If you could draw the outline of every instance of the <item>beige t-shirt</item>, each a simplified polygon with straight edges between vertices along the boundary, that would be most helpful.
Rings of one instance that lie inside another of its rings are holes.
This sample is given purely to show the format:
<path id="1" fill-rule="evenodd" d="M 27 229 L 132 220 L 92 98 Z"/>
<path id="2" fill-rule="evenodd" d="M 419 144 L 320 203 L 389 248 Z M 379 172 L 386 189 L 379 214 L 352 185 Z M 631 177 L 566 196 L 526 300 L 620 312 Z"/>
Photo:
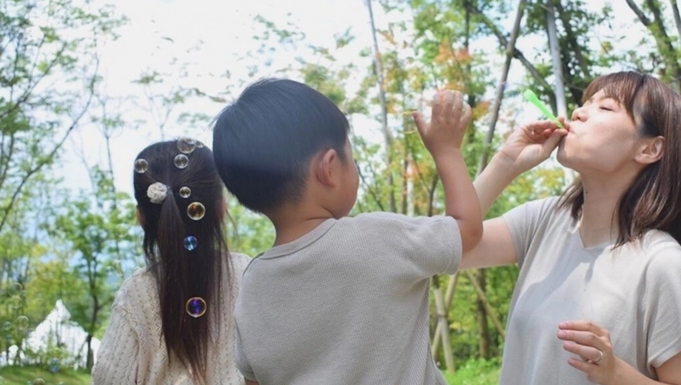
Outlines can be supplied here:
<path id="1" fill-rule="evenodd" d="M 510 308 L 501 377 L 501 385 L 567 385 L 590 384 L 584 374 L 567 363 L 568 358 L 574 355 L 564 350 L 562 341 L 557 338 L 558 323 L 569 320 L 590 320 L 609 330 L 615 354 L 648 377 L 656 379 L 654 368 L 681 352 L 681 247 L 669 234 L 659 231 L 649 231 L 640 242 L 630 243 L 616 249 L 607 244 L 589 248 L 583 247 L 576 222 L 571 217 L 568 210 L 556 211 L 557 197 L 527 203 L 509 212 L 504 217 L 512 236 L 520 269 Z"/>
<path id="2" fill-rule="evenodd" d="M 257 380 L 262 385 L 377 385 L 425 385 L 446 384 L 429 353 L 429 278 L 435 274 L 452 274 L 459 269 L 461 254 L 461 242 L 458 224 L 451 217 L 413 218 L 389 213 L 372 213 L 350 218 L 328 219 L 311 232 L 293 242 L 275 247 L 252 261 L 245 273 L 235 312 L 238 333 L 236 358 L 238 367 L 248 378 Z"/>
<path id="3" fill-rule="evenodd" d="M 122 285 L 117 294 L 113 305 L 110 323 L 98 351 L 97 361 L 92 373 L 92 385 L 101 385 L 154 384 L 161 385 L 190 385 L 194 384 L 185 367 L 175 358 L 170 366 L 161 332 L 161 321 L 156 284 L 152 274 L 143 270 L 135 274 Z M 247 256 L 236 253 L 230 253 L 231 263 L 230 273 L 232 284 L 228 291 L 223 291 L 224 303 L 220 320 L 221 326 L 212 328 L 212 338 L 217 342 L 209 345 L 207 379 L 209 384 L 232 385 L 244 384 L 243 378 L 236 368 L 234 361 L 234 349 L 235 331 L 233 321 L 233 307 L 243 272 L 250 260 Z M 225 262 L 223 278 L 225 282 L 227 270 Z"/>

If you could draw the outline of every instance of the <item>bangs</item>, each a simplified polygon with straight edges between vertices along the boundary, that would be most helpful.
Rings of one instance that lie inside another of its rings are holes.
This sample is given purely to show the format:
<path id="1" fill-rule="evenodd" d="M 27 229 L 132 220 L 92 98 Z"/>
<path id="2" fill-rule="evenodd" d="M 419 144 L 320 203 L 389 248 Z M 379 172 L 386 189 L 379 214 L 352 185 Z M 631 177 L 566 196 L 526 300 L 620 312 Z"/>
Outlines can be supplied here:
<path id="1" fill-rule="evenodd" d="M 583 95 L 582 103 L 584 103 L 592 97 L 593 95 L 602 90 L 606 97 L 613 99 L 623 106 L 624 106 L 629 116 L 634 120 L 634 106 L 641 88 L 645 82 L 646 75 L 634 72 L 620 72 L 599 77 L 590 83 Z"/>

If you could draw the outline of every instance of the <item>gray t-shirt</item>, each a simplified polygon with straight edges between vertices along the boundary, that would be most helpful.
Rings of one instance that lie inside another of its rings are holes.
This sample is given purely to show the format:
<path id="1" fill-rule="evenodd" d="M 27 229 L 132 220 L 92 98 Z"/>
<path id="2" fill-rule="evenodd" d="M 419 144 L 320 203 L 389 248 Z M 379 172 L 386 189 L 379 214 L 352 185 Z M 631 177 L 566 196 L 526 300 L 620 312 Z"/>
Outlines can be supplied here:
<path id="1" fill-rule="evenodd" d="M 338 384 L 426 385 L 446 384 L 429 353 L 429 278 L 435 274 L 452 274 L 459 269 L 462 248 L 457 222 L 448 216 L 414 218 L 388 213 L 361 214 L 353 218 L 329 219 L 308 234 L 290 243 L 275 247 L 252 261 L 246 270 L 235 310 L 237 329 L 236 364 L 246 378 L 258 381 L 261 385 Z"/>
<path id="2" fill-rule="evenodd" d="M 629 243 L 617 249 L 608 244 L 587 248 L 583 247 L 577 224 L 566 209 L 555 211 L 558 199 L 554 197 L 525 204 L 507 213 L 504 217 L 512 236 L 520 269 L 510 308 L 501 377 L 501 385 L 591 384 L 582 372 L 570 366 L 566 361 L 573 355 L 563 349 L 563 342 L 557 338 L 558 323 L 570 320 L 589 320 L 609 330 L 615 354 L 648 377 L 656 379 L 654 368 L 681 352 L 681 247 L 669 234 L 659 231 L 648 231 L 640 242 Z"/>

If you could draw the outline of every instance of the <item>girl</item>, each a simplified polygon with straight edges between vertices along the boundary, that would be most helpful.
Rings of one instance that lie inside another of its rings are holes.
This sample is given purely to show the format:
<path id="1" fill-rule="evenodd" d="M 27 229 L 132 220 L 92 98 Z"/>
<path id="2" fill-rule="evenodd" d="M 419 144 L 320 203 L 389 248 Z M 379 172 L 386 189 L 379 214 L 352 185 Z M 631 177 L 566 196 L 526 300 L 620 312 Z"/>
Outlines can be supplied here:
<path id="1" fill-rule="evenodd" d="M 200 142 L 187 138 L 157 143 L 146 147 L 135 160 L 133 178 L 138 217 L 144 232 L 143 247 L 148 268 L 134 275 L 123 284 L 114 301 L 110 324 L 99 349 L 97 362 L 93 370 L 92 384 L 243 384 L 244 380 L 236 368 L 233 360 L 234 332 L 232 312 L 241 276 L 249 260 L 245 255 L 227 252 L 223 222 L 226 211 L 224 189 L 213 162 L 212 152 Z"/>

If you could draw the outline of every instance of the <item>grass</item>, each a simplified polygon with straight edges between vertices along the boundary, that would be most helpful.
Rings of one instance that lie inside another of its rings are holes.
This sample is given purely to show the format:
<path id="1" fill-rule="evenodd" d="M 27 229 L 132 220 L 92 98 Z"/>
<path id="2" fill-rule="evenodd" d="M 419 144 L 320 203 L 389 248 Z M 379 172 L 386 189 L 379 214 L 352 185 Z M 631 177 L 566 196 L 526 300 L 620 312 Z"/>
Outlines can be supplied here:
<path id="1" fill-rule="evenodd" d="M 457 367 L 455 374 L 449 374 L 443 371 L 443 375 L 450 385 L 499 385 L 500 365 L 497 360 L 484 361 L 486 360 L 472 360 L 465 363 L 460 367 Z"/>
<path id="2" fill-rule="evenodd" d="M 44 385 L 90 385 L 91 377 L 88 372 L 63 369 L 56 373 L 52 373 L 43 367 L 29 366 L 22 367 L 12 366 L 0 368 L 0 385 L 37 385 L 42 383 L 34 381 L 37 379 L 44 379 Z M 497 361 L 471 360 L 458 367 L 454 375 L 443 373 L 449 384 L 454 385 L 498 385 L 499 381 L 499 364 Z"/>
<path id="3" fill-rule="evenodd" d="M 61 369 L 56 373 L 52 373 L 45 368 L 34 366 L 26 366 L 22 367 L 14 366 L 0 367 L 0 385 L 37 385 L 41 384 L 50 385 L 90 385 L 91 377 L 88 372 L 71 370 L 72 369 Z M 42 379 L 45 382 L 35 381 L 38 379 Z"/>

